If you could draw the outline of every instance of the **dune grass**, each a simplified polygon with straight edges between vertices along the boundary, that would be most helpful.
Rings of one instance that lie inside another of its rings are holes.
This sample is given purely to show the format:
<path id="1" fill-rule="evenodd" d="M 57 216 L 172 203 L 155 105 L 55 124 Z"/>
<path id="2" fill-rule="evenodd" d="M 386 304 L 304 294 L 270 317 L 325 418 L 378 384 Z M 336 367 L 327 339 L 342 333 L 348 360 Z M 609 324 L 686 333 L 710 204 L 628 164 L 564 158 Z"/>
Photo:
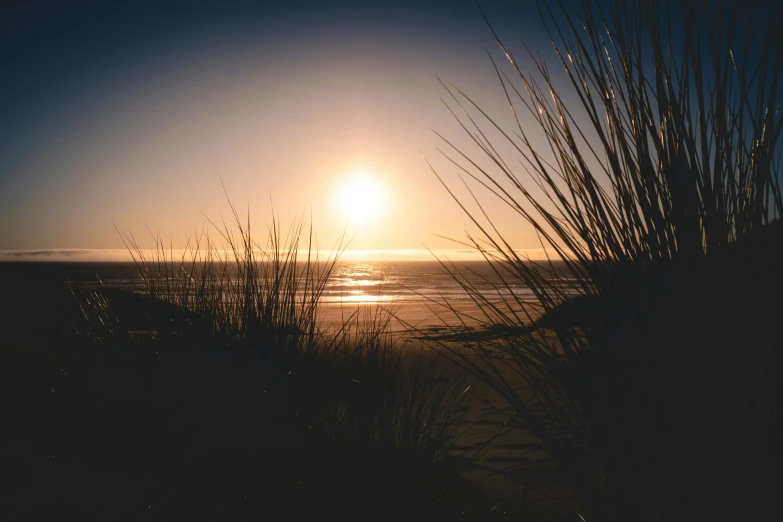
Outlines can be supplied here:
<path id="1" fill-rule="evenodd" d="M 284 236 L 275 220 L 269 228 L 265 245 L 252 240 L 249 229 L 232 205 L 233 222 L 216 227 L 228 247 L 219 249 L 205 231 L 195 236 L 177 256 L 154 234 L 148 250 L 129 233 L 122 234 L 141 280 L 134 292 L 102 287 L 91 289 L 70 285 L 82 316 L 72 324 L 75 332 L 92 350 L 92 358 L 116 365 L 149 382 L 150 390 L 178 390 L 188 367 L 202 376 L 204 390 L 217 390 L 204 400 L 237 402 L 231 411 L 241 409 L 274 432 L 280 422 L 321 438 L 333 469 L 319 471 L 316 464 L 301 468 L 300 457 L 280 463 L 283 478 L 304 473 L 298 480 L 310 492 L 296 503 L 306 510 L 318 508 L 309 504 L 333 489 L 335 497 L 324 501 L 324 509 L 337 509 L 342 501 L 345 516 L 387 517 L 403 511 L 412 519 L 470 512 L 472 517 L 487 513 L 489 499 L 458 476 L 451 463 L 472 391 L 466 377 L 444 369 L 433 352 L 415 347 L 390 329 L 393 311 L 379 306 L 360 305 L 347 313 L 343 324 L 323 326 L 320 322 L 321 294 L 342 249 L 340 244 L 326 261 L 316 258 L 315 240 L 300 218 Z M 294 455 L 301 436 L 291 439 L 292 447 L 246 449 L 250 453 Z M 172 401 L 171 391 L 160 391 L 159 401 Z M 274 434 L 258 439 L 261 445 Z M 271 411 L 275 422 L 265 420 Z M 274 485 L 286 494 L 283 485 Z"/>
<path id="2" fill-rule="evenodd" d="M 505 284 L 524 284 L 534 292 L 541 313 L 551 318 L 542 330 L 530 305 L 508 297 L 499 305 L 474 291 L 458 265 L 443 263 L 484 312 L 486 326 L 505 335 L 469 338 L 460 348 L 444 342 L 443 349 L 502 396 L 514 415 L 508 427 L 558 467 L 561 477 L 581 501 L 580 515 L 587 520 L 646 520 L 750 518 L 776 506 L 781 497 L 782 339 L 774 318 L 781 316 L 781 215 L 783 211 L 779 165 L 781 118 L 779 100 L 783 46 L 781 8 L 745 2 L 614 2 L 539 3 L 561 75 L 553 74 L 542 57 L 525 47 L 532 72 L 498 39 L 509 67 L 492 63 L 517 128 L 506 128 L 455 85 L 444 86 L 457 109 L 452 112 L 476 145 L 478 153 L 455 147 L 445 137 L 445 155 L 467 180 L 475 207 L 458 198 L 443 177 L 432 169 L 480 232 L 463 243 L 481 252 Z M 479 190 L 508 206 L 539 235 L 542 245 L 565 265 L 564 271 L 547 262 L 533 262 L 518 255 L 491 218 Z M 528 477 L 539 462 L 518 462 L 505 470 L 509 477 Z M 533 389 L 532 395 L 514 388 L 503 372 L 515 373 Z M 502 144 L 519 159 L 519 168 L 499 151 Z M 537 132 L 547 140 L 543 149 L 533 145 Z"/>
<path id="3" fill-rule="evenodd" d="M 145 295 L 153 300 L 173 305 L 204 322 L 214 338 L 231 347 L 239 346 L 255 357 L 268 358 L 271 351 L 277 351 L 274 357 L 296 357 L 311 353 L 322 340 L 317 321 L 317 310 L 321 294 L 341 250 L 339 245 L 327 260 L 312 259 L 313 235 L 310 229 L 305 260 L 300 260 L 300 246 L 304 229 L 303 218 L 294 222 L 284 238 L 277 222 L 274 218 L 263 246 L 251 237 L 249 219 L 243 224 L 235 207 L 229 201 L 234 222 L 213 226 L 228 246 L 220 251 L 211 240 L 205 230 L 188 241 L 179 259 L 172 259 L 173 249 L 167 250 L 159 235 L 153 237 L 152 258 L 140 245 L 131 233 L 120 233 L 137 268 Z"/>
<path id="4" fill-rule="evenodd" d="M 73 289 L 81 305 L 84 322 L 80 330 L 104 350 L 133 347 L 133 354 L 171 352 L 177 359 L 195 351 L 256 368 L 260 379 L 268 379 L 268 390 L 275 389 L 289 409 L 287 416 L 329 438 L 356 448 L 378 448 L 411 465 L 438 463 L 451 454 L 470 396 L 470 384 L 438 367 L 430 353 L 403 347 L 404 339 L 392 335 L 390 327 L 392 312 L 378 306 L 359 306 L 348 313 L 342 325 L 328 329 L 319 322 L 322 292 L 344 246 L 339 243 L 327 260 L 317 259 L 312 230 L 304 237 L 304 219 L 297 219 L 284 238 L 278 223 L 273 219 L 264 245 L 251 238 L 249 220 L 243 223 L 232 204 L 233 222 L 214 225 L 228 248 L 218 249 L 205 231 L 193 237 L 176 260 L 158 235 L 152 235 L 153 249 L 144 249 L 131 233 L 121 233 L 141 279 L 135 298 L 145 317 L 135 319 L 123 311 L 122 301 L 130 298 L 104 290 Z"/>

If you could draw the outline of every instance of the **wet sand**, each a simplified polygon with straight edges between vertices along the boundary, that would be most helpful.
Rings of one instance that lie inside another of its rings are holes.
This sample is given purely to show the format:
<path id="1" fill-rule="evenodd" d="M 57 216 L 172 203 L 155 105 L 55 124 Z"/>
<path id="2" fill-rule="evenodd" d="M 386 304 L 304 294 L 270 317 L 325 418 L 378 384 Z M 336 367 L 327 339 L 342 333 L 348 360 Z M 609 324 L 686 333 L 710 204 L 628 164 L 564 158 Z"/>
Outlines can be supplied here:
<path id="1" fill-rule="evenodd" d="M 417 300 L 410 300 L 387 303 L 325 303 L 321 303 L 320 319 L 325 328 L 330 329 L 341 326 L 349 318 L 365 320 L 378 314 L 379 319 L 387 313 L 391 314 L 390 327 L 391 332 L 398 335 L 412 335 L 416 337 L 445 333 L 455 328 L 460 329 L 465 326 L 476 330 L 483 324 L 488 322 L 480 307 L 471 301 L 451 303 L 448 308 L 441 304 Z M 535 318 L 538 314 L 532 306 L 526 309 Z"/>

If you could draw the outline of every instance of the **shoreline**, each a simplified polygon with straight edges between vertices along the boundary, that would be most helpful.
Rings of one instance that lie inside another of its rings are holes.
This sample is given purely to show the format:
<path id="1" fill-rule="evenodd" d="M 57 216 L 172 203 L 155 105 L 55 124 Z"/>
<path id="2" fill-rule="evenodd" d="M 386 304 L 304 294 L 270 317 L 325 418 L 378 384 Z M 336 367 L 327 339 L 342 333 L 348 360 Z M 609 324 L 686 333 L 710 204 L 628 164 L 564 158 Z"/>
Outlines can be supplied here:
<path id="1" fill-rule="evenodd" d="M 461 330 L 465 328 L 478 329 L 490 321 L 483 314 L 481 306 L 471 301 L 452 303 L 448 305 L 420 300 L 401 300 L 392 302 L 376 303 L 320 303 L 319 320 L 326 330 L 342 324 L 351 317 L 353 324 L 358 319 L 363 322 L 374 318 L 383 319 L 386 313 L 391 315 L 389 322 L 391 334 L 402 336 L 409 334 L 431 334 L 436 335 L 455 330 Z M 525 311 L 516 308 L 514 312 L 524 314 L 526 310 L 534 318 L 540 315 L 533 303 L 526 303 Z M 507 306 L 504 302 L 497 302 L 493 305 Z M 423 338 L 423 335 L 412 335 L 416 338 Z"/>

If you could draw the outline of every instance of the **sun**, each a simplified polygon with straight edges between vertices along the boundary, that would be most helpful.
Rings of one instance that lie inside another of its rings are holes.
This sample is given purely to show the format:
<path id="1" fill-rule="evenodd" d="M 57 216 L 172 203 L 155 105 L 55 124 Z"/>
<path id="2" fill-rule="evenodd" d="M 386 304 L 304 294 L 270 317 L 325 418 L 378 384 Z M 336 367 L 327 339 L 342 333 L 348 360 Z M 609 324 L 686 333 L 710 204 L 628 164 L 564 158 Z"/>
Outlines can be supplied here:
<path id="1" fill-rule="evenodd" d="M 385 194 L 382 185 L 372 178 L 364 174 L 358 174 L 346 180 L 338 189 L 336 200 L 337 210 L 351 222 L 360 225 L 366 225 L 376 220 L 382 213 L 385 208 L 386 202 Z"/>

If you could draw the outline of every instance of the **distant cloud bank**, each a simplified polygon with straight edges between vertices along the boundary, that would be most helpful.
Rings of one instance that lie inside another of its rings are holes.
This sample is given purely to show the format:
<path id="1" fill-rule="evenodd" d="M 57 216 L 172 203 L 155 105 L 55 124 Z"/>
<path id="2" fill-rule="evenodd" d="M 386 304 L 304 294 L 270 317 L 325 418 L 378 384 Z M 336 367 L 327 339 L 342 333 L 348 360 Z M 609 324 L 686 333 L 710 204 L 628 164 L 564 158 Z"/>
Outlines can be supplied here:
<path id="1" fill-rule="evenodd" d="M 127 250 L 123 249 L 41 249 L 37 250 L 0 250 L 0 261 L 35 261 L 92 262 L 115 262 L 130 261 L 131 258 Z"/>

